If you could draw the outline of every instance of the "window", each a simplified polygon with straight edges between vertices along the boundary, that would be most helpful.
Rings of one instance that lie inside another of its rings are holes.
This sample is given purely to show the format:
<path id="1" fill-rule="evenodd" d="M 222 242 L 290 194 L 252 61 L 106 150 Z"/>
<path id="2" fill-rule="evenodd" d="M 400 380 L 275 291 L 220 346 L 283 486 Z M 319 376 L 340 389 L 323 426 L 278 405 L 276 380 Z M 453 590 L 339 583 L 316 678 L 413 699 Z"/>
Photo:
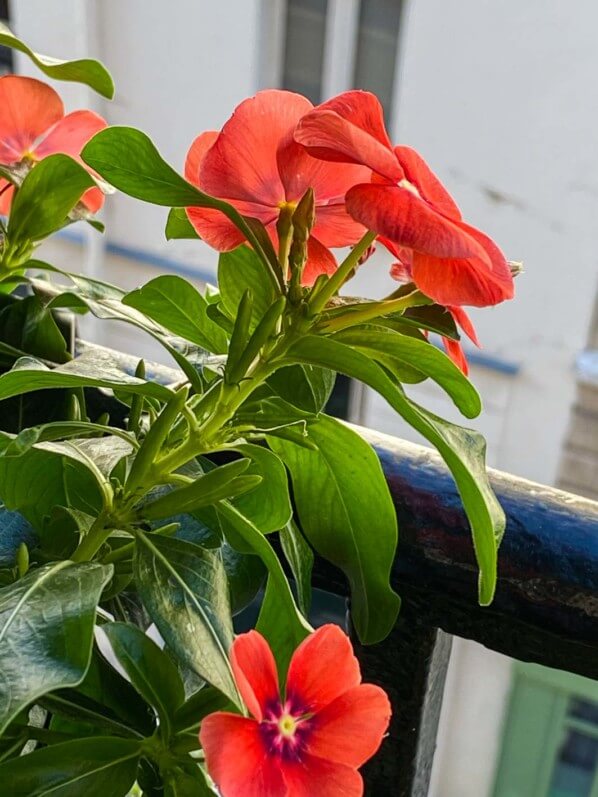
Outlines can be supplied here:
<path id="1" fill-rule="evenodd" d="M 567 673 L 532 665 L 517 664 L 509 712 L 503 736 L 503 747 L 497 774 L 494 797 L 598 797 L 598 686 L 596 682 Z"/>
<path id="2" fill-rule="evenodd" d="M 13 50 L 4 46 L 0 46 L 0 75 L 13 71 Z M 9 17 L 9 9 L 8 0 L 0 0 L 0 22 L 8 25 Z"/>
<path id="3" fill-rule="evenodd" d="M 391 118 L 397 57 L 402 6 L 401 0 L 361 0 L 354 71 L 354 87 L 371 91 L 378 96 L 384 108 L 387 121 Z"/>
<path id="4" fill-rule="evenodd" d="M 322 83 L 327 6 L 327 0 L 288 0 L 283 75 L 282 84 L 284 88 L 306 95 L 314 104 L 320 103 Z"/>

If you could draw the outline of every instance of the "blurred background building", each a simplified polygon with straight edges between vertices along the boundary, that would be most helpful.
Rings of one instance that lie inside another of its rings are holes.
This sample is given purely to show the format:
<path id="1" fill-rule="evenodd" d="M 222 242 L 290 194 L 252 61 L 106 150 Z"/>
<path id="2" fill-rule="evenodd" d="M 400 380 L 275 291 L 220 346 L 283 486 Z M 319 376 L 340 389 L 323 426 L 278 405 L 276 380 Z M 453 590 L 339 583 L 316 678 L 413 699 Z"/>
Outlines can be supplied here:
<path id="1" fill-rule="evenodd" d="M 516 301 L 473 315 L 484 349 L 469 352 L 473 379 L 484 399 L 486 409 L 476 425 L 486 435 L 491 466 L 598 498 L 598 390 L 590 379 L 596 363 L 590 350 L 598 346 L 598 321 L 592 323 L 598 262 L 598 47 L 598 4 L 593 0 L 502 0 L 218 0 L 172 0 L 168 5 L 154 0 L 14 0 L 0 5 L 14 30 L 40 51 L 62 57 L 98 56 L 109 66 L 116 81 L 116 99 L 108 104 L 78 85 L 57 86 L 70 108 L 93 107 L 112 124 L 134 125 L 148 132 L 168 162 L 181 170 L 188 147 L 199 132 L 220 127 L 238 102 L 263 87 L 283 87 L 306 94 L 314 103 L 351 87 L 373 90 L 382 100 L 392 138 L 419 149 L 458 201 L 466 218 L 498 241 L 509 259 L 525 261 Z M 464 640 L 455 640 L 443 708 L 431 797 L 598 797 L 598 684 L 569 675 L 515 662 Z M 166 243 L 163 232 L 167 211 L 117 195 L 108 199 L 103 215 L 108 230 L 104 238 L 91 230 L 65 235 L 47 247 L 45 257 L 65 268 L 82 269 L 131 288 L 161 272 L 173 272 L 202 281 L 214 279 L 216 255 L 199 241 Z M 350 419 L 392 434 L 417 439 L 373 392 L 349 386 L 346 401 Z M 380 297 L 391 289 L 386 258 L 379 253 L 362 267 L 350 289 L 353 294 Z M 110 346 L 157 357 L 150 344 L 126 328 L 95 326 L 88 333 Z M 439 414 L 456 419 L 454 411 L 434 388 L 425 384 L 409 392 Z M 32 66 L 16 54 L 15 70 L 34 73 Z"/>

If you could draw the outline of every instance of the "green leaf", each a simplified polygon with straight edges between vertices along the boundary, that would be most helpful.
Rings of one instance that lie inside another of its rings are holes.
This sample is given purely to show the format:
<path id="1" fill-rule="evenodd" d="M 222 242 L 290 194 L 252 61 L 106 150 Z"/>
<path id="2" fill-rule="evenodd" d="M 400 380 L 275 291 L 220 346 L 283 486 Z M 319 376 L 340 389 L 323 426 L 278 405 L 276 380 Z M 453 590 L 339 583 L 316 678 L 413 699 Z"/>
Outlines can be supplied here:
<path id="1" fill-rule="evenodd" d="M 239 700 L 228 656 L 233 637 L 226 574 L 219 554 L 188 542 L 137 532 L 134 571 L 139 592 L 145 606 L 166 642 L 180 660 L 211 684 L 219 689 L 238 706 Z"/>
<path id="2" fill-rule="evenodd" d="M 52 79 L 82 83 L 87 85 L 101 95 L 109 99 L 114 96 L 114 84 L 109 72 L 100 61 L 89 59 L 80 59 L 69 61 L 65 61 L 37 53 L 32 50 L 20 39 L 15 36 L 4 24 L 0 23 L 0 45 L 15 49 L 28 56 L 33 62 L 44 74 Z"/>
<path id="3" fill-rule="evenodd" d="M 288 402 L 306 411 L 316 413 L 323 410 L 332 392 L 335 382 L 335 373 L 329 369 L 325 369 L 308 364 L 288 366 L 277 371 L 268 379 L 268 383 L 278 395 Z"/>
<path id="4" fill-rule="evenodd" d="M 0 782 L 11 785 L 11 797 L 104 797 L 108 795 L 115 797 L 125 797 L 134 782 L 141 750 L 139 742 L 115 737 L 91 737 L 62 743 L 43 748 L 27 755 L 0 764 Z"/>
<path id="5" fill-rule="evenodd" d="M 415 429 L 437 448 L 453 475 L 471 526 L 476 557 L 480 570 L 479 599 L 482 606 L 492 603 L 496 583 L 498 546 L 505 529 L 505 516 L 490 486 L 485 464 L 486 445 L 483 437 L 477 432 L 449 423 L 409 400 L 400 387 L 396 385 L 376 363 L 356 350 L 333 340 L 308 336 L 293 346 L 289 353 L 293 358 L 334 368 L 367 384 L 383 396 L 396 411 Z"/>
<path id="6" fill-rule="evenodd" d="M 33 570 L 13 585 L 0 589 L 0 733 L 24 707 L 52 689 L 76 686 L 84 677 L 90 660 L 96 608 L 102 589 L 111 576 L 112 568 L 94 563 L 75 564 L 65 561 Z"/>
<path id="7" fill-rule="evenodd" d="M 268 582 L 257 628 L 267 639 L 274 653 L 282 680 L 284 680 L 289 661 L 295 649 L 312 630 L 297 608 L 293 595 L 279 560 L 267 539 L 248 518 L 244 517 L 236 508 L 226 502 L 222 502 L 217 509 L 226 530 L 232 529 L 236 539 L 229 541 L 237 548 L 241 543 L 244 552 L 252 551 L 260 557 L 268 570 Z"/>
<path id="8" fill-rule="evenodd" d="M 390 573 L 396 552 L 397 538 L 397 525 L 395 509 L 378 459 L 372 448 L 350 428 L 333 418 L 321 416 L 319 421 L 309 426 L 309 439 L 318 447 L 316 452 L 288 440 L 270 439 L 269 443 L 285 462 L 291 473 L 294 496 L 302 529 L 312 546 L 324 557 L 340 568 L 348 578 L 351 589 L 352 616 L 360 639 L 365 643 L 375 643 L 385 638 L 393 627 L 401 602 L 389 585 Z"/>
<path id="9" fill-rule="evenodd" d="M 291 520 L 280 532 L 280 541 L 283 552 L 293 574 L 295 581 L 299 606 L 304 615 L 308 617 L 310 612 L 312 595 L 311 578 L 314 560 L 314 554 L 295 522 Z"/>
<path id="10" fill-rule="evenodd" d="M 200 239 L 200 237 L 190 221 L 184 208 L 172 208 L 169 212 L 165 229 L 165 236 L 167 240 L 180 239 Z"/>
<path id="11" fill-rule="evenodd" d="M 122 300 L 123 304 L 134 308 L 175 334 L 201 347 L 217 354 L 227 353 L 227 337 L 223 330 L 207 316 L 208 302 L 189 282 L 175 275 L 164 275 L 154 279 L 142 287 L 127 294 Z"/>
<path id="12" fill-rule="evenodd" d="M 63 363 L 71 359 L 64 336 L 57 324 L 51 310 L 44 306 L 38 296 L 28 296 L 5 307 L 0 311 L 0 337 L 5 344 L 9 344 L 27 355 L 32 355 L 49 360 L 56 363 Z"/>
<path id="13" fill-rule="evenodd" d="M 144 699 L 155 708 L 160 719 L 160 728 L 164 733 L 164 738 L 168 738 L 172 731 L 172 722 L 178 708 L 183 704 L 185 697 L 184 687 L 176 667 L 171 658 L 158 647 L 141 629 L 127 623 L 110 623 L 101 627 L 108 638 L 116 658 L 127 674 L 135 688 Z"/>
<path id="14" fill-rule="evenodd" d="M 88 456 L 69 442 L 61 443 L 41 443 L 33 446 L 21 454 L 10 455 L 10 447 L 14 441 L 7 435 L 0 435 L 0 498 L 8 508 L 20 511 L 34 527 L 43 540 L 46 519 L 56 507 L 66 507 L 95 516 L 101 509 L 112 488 L 107 478 Z"/>
<path id="15" fill-rule="evenodd" d="M 203 771 L 198 765 L 190 762 L 186 767 L 178 766 L 166 772 L 164 778 L 164 797 L 214 797 L 217 793 L 209 786 Z"/>
<path id="16" fill-rule="evenodd" d="M 137 378 L 122 371 L 110 358 L 109 353 L 94 352 L 85 354 L 63 365 L 50 369 L 38 360 L 30 357 L 21 358 L 10 371 L 0 376 L 0 399 L 44 389 L 56 388 L 101 387 L 149 396 L 165 401 L 172 397 L 172 391 L 163 385 Z"/>
<path id="17" fill-rule="evenodd" d="M 264 447 L 246 443 L 234 443 L 229 446 L 253 462 L 245 473 L 258 475 L 262 477 L 262 482 L 253 490 L 232 500 L 232 504 L 246 517 L 250 519 L 264 534 L 282 529 L 292 516 L 292 510 L 288 486 L 288 480 L 285 468 L 280 459 L 271 451 Z"/>
<path id="18" fill-rule="evenodd" d="M 197 733 L 201 720 L 210 714 L 219 711 L 235 711 L 235 706 L 216 688 L 205 686 L 195 693 L 179 708 L 174 717 L 174 728 L 178 733 L 189 732 Z"/>
<path id="19" fill-rule="evenodd" d="M 150 737 L 154 731 L 156 723 L 154 713 L 148 704 L 142 699 L 129 682 L 116 671 L 99 653 L 96 646 L 93 651 L 89 668 L 83 681 L 75 688 L 61 689 L 43 696 L 38 701 L 41 706 L 52 713 L 53 717 L 59 717 L 72 722 L 86 725 L 95 734 L 106 734 L 137 738 Z"/>
<path id="20" fill-rule="evenodd" d="M 444 389 L 464 416 L 468 418 L 475 418 L 481 412 L 481 400 L 475 388 L 459 368 L 445 354 L 430 343 L 385 328 L 372 326 L 360 326 L 345 330 L 333 336 L 333 340 L 355 349 L 372 358 L 377 359 L 381 356 L 381 362 L 385 365 L 385 358 L 389 357 L 408 367 L 416 369 L 426 376 L 432 379 Z"/>
<path id="21" fill-rule="evenodd" d="M 22 241 L 39 241 L 64 225 L 70 212 L 87 189 L 96 184 L 88 172 L 79 164 L 67 155 L 55 154 L 44 158 L 28 173 L 13 199 L 7 229 L 7 238 L 11 244 Z"/>
<path id="22" fill-rule="evenodd" d="M 251 319 L 248 331 L 253 331 L 259 322 L 277 298 L 277 294 L 268 276 L 265 266 L 252 248 L 242 245 L 230 252 L 225 252 L 220 255 L 218 266 L 218 281 L 220 292 L 220 307 L 231 320 L 236 318 L 243 295 L 249 290 L 253 299 Z"/>

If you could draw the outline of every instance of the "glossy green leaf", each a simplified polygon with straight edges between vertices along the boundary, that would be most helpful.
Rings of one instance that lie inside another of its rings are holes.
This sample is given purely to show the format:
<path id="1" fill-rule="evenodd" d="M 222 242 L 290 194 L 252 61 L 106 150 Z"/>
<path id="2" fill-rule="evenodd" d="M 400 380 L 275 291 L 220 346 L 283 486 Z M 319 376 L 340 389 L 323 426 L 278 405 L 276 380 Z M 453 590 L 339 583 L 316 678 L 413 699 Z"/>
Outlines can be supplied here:
<path id="1" fill-rule="evenodd" d="M 286 401 L 304 410 L 315 413 L 323 410 L 332 392 L 335 382 L 335 373 L 330 370 L 307 364 L 290 366 L 277 370 L 268 380 L 268 384 Z"/>
<path id="2" fill-rule="evenodd" d="M 146 381 L 130 375 L 119 369 L 115 363 L 110 361 L 109 354 L 95 353 L 84 355 L 54 369 L 50 369 L 38 360 L 30 357 L 22 358 L 17 362 L 12 370 L 0 376 L 0 399 L 39 390 L 54 388 L 99 387 L 125 391 L 129 393 L 145 395 L 165 401 L 172 397 L 172 391 L 163 385 L 153 382 Z"/>
<path id="3" fill-rule="evenodd" d="M 233 320 L 237 318 L 239 306 L 242 298 L 247 290 L 251 291 L 253 302 L 249 331 L 253 331 L 259 322 L 277 298 L 277 293 L 268 278 L 265 266 L 255 252 L 248 246 L 242 245 L 230 252 L 224 252 L 220 255 L 218 265 L 218 281 L 220 292 L 220 308 Z"/>
<path id="4" fill-rule="evenodd" d="M 87 455 L 69 442 L 61 443 L 41 443 L 33 446 L 20 455 L 10 455 L 12 440 L 8 435 L 0 435 L 0 497 L 7 508 L 21 512 L 43 538 L 46 519 L 55 507 L 68 507 L 76 511 L 86 512 L 93 516 L 102 508 L 107 495 L 111 493 L 111 487 L 107 478 Z"/>
<path id="5" fill-rule="evenodd" d="M 24 707 L 42 695 L 54 689 L 76 686 L 84 677 L 90 660 L 96 608 L 102 589 L 111 576 L 112 568 L 94 563 L 76 564 L 64 561 L 31 571 L 16 583 L 0 590 L 0 733 Z"/>
<path id="6" fill-rule="evenodd" d="M 61 743 L 37 750 L 25 756 L 0 764 L 0 783 L 10 784 L 10 797 L 108 797 L 125 797 L 134 782 L 141 750 L 139 742 L 115 737 L 93 737 Z"/>
<path id="7" fill-rule="evenodd" d="M 375 362 L 356 350 L 338 342 L 323 338 L 307 337 L 291 348 L 290 355 L 298 360 L 310 362 L 334 368 L 367 384 L 383 396 L 389 403 L 408 423 L 437 448 L 453 475 L 472 529 L 475 552 L 480 571 L 479 600 L 482 605 L 488 605 L 492 601 L 496 584 L 498 546 L 505 529 L 505 515 L 490 486 L 485 464 L 486 445 L 483 437 L 477 432 L 450 423 L 434 415 L 408 399 L 400 387 L 395 384 Z"/>
<path id="8" fill-rule="evenodd" d="M 207 316 L 208 302 L 189 282 L 175 275 L 165 275 L 156 278 L 140 288 L 129 293 L 122 300 L 123 304 L 134 308 L 173 333 L 213 353 L 219 354 L 227 352 L 227 337 L 223 330 Z"/>
<path id="9" fill-rule="evenodd" d="M 217 711 L 234 711 L 235 707 L 221 692 L 212 687 L 206 686 L 194 693 L 177 711 L 174 718 L 174 728 L 178 733 L 187 732 L 197 733 L 202 719 L 208 715 Z"/>
<path id="10" fill-rule="evenodd" d="M 267 533 L 279 530 L 285 526 L 292 516 L 292 510 L 289 492 L 287 474 L 284 466 L 280 459 L 271 451 L 264 447 L 246 443 L 235 443 L 229 446 L 251 460 L 251 465 L 245 473 L 261 476 L 263 480 L 255 489 L 232 500 L 233 505 L 246 517 L 250 519 L 260 531 Z"/>
<path id="11" fill-rule="evenodd" d="M 186 239 L 199 239 L 200 237 L 190 221 L 184 208 L 172 208 L 169 212 L 165 229 L 165 236 L 167 240 Z"/>
<path id="12" fill-rule="evenodd" d="M 333 418 L 321 416 L 320 420 L 309 427 L 309 437 L 317 447 L 317 451 L 311 451 L 288 440 L 270 439 L 269 443 L 285 462 L 291 473 L 294 496 L 302 529 L 310 543 L 324 557 L 340 568 L 348 578 L 351 589 L 351 607 L 354 624 L 361 640 L 366 643 L 378 642 L 385 638 L 393 627 L 401 602 L 390 586 L 389 581 L 397 543 L 397 525 L 395 509 L 378 459 L 372 448 L 350 428 Z"/>
<path id="13" fill-rule="evenodd" d="M 297 591 L 297 598 L 299 606 L 304 615 L 308 618 L 311 607 L 312 591 L 311 579 L 314 561 L 314 553 L 294 521 L 292 519 L 280 532 L 279 536 L 282 550 L 293 574 Z"/>
<path id="14" fill-rule="evenodd" d="M 387 329 L 371 325 L 355 327 L 337 333 L 332 339 L 357 350 L 374 359 L 391 357 L 402 365 L 415 368 L 434 381 L 447 392 L 463 415 L 468 418 L 475 418 L 481 412 L 481 401 L 479 395 L 473 385 L 449 357 L 430 343 Z"/>
<path id="15" fill-rule="evenodd" d="M 98 651 L 96 646 L 93 651 L 89 668 L 83 681 L 75 688 L 61 689 L 45 695 L 37 701 L 54 716 L 69 722 L 85 725 L 93 735 L 107 734 L 135 738 L 149 737 L 153 734 L 156 725 L 154 712 L 127 680 L 110 665 Z"/>
<path id="16" fill-rule="evenodd" d="M 114 93 L 114 84 L 110 74 L 102 63 L 93 59 L 81 59 L 65 61 L 37 53 L 30 49 L 27 44 L 13 34 L 6 25 L 0 23 L 0 45 L 15 49 L 28 56 L 39 69 L 48 77 L 57 80 L 76 82 L 87 85 L 98 93 L 111 100 Z"/>
<path id="17" fill-rule="evenodd" d="M 177 766 L 167 771 L 164 776 L 164 797 L 213 797 L 218 793 L 209 786 L 205 775 L 202 769 L 196 764 L 191 763 L 185 767 Z"/>
<path id="18" fill-rule="evenodd" d="M 64 363 L 71 359 L 65 338 L 58 326 L 52 312 L 42 302 L 38 296 L 28 296 L 3 308 L 0 313 L 0 338 L 4 344 L 8 344 L 23 352 L 27 355 L 31 355 L 49 360 L 55 363 Z"/>
<path id="19" fill-rule="evenodd" d="M 283 679 L 293 652 L 312 629 L 299 612 L 280 562 L 274 550 L 266 538 L 249 519 L 244 517 L 236 508 L 226 502 L 222 502 L 217 509 L 226 528 L 233 529 L 236 538 L 230 542 L 237 547 L 241 543 L 244 552 L 253 552 L 261 558 L 268 570 L 268 579 L 265 596 L 257 628 L 268 640 L 274 652 L 280 674 Z"/>
<path id="20" fill-rule="evenodd" d="M 135 688 L 144 699 L 155 708 L 160 719 L 160 727 L 166 739 L 172 731 L 172 723 L 177 709 L 183 704 L 185 697 L 184 687 L 175 664 L 169 656 L 156 645 L 141 629 L 127 623 L 110 623 L 101 627 L 111 645 L 114 655 L 127 674 Z"/>
<path id="21" fill-rule="evenodd" d="M 228 656 L 233 634 L 226 576 L 220 554 L 185 541 L 140 533 L 135 537 L 137 542 L 134 560 L 134 571 L 139 592 L 146 608 L 164 639 L 180 660 L 237 704 L 239 700 Z"/>
<path id="22" fill-rule="evenodd" d="M 8 240 L 13 244 L 18 241 L 39 241 L 64 225 L 70 212 L 87 189 L 95 185 L 94 181 L 83 167 L 67 155 L 55 154 L 44 158 L 28 173 L 13 199 L 7 229 Z"/>

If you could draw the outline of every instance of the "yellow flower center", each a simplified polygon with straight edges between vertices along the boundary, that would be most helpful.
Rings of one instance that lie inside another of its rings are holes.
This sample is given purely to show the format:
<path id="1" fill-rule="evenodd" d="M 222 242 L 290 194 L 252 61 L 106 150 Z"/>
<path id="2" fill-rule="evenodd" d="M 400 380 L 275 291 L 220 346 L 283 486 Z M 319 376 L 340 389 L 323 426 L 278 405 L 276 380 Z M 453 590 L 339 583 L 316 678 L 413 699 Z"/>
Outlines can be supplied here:
<path id="1" fill-rule="evenodd" d="M 286 714 L 279 718 L 278 724 L 278 728 L 282 736 L 286 738 L 289 738 L 293 736 L 297 727 L 297 722 L 290 714 Z"/>
<path id="2" fill-rule="evenodd" d="M 405 189 L 409 191 L 417 197 L 421 198 L 420 192 L 415 185 L 406 179 L 399 180 L 398 186 Z"/>

